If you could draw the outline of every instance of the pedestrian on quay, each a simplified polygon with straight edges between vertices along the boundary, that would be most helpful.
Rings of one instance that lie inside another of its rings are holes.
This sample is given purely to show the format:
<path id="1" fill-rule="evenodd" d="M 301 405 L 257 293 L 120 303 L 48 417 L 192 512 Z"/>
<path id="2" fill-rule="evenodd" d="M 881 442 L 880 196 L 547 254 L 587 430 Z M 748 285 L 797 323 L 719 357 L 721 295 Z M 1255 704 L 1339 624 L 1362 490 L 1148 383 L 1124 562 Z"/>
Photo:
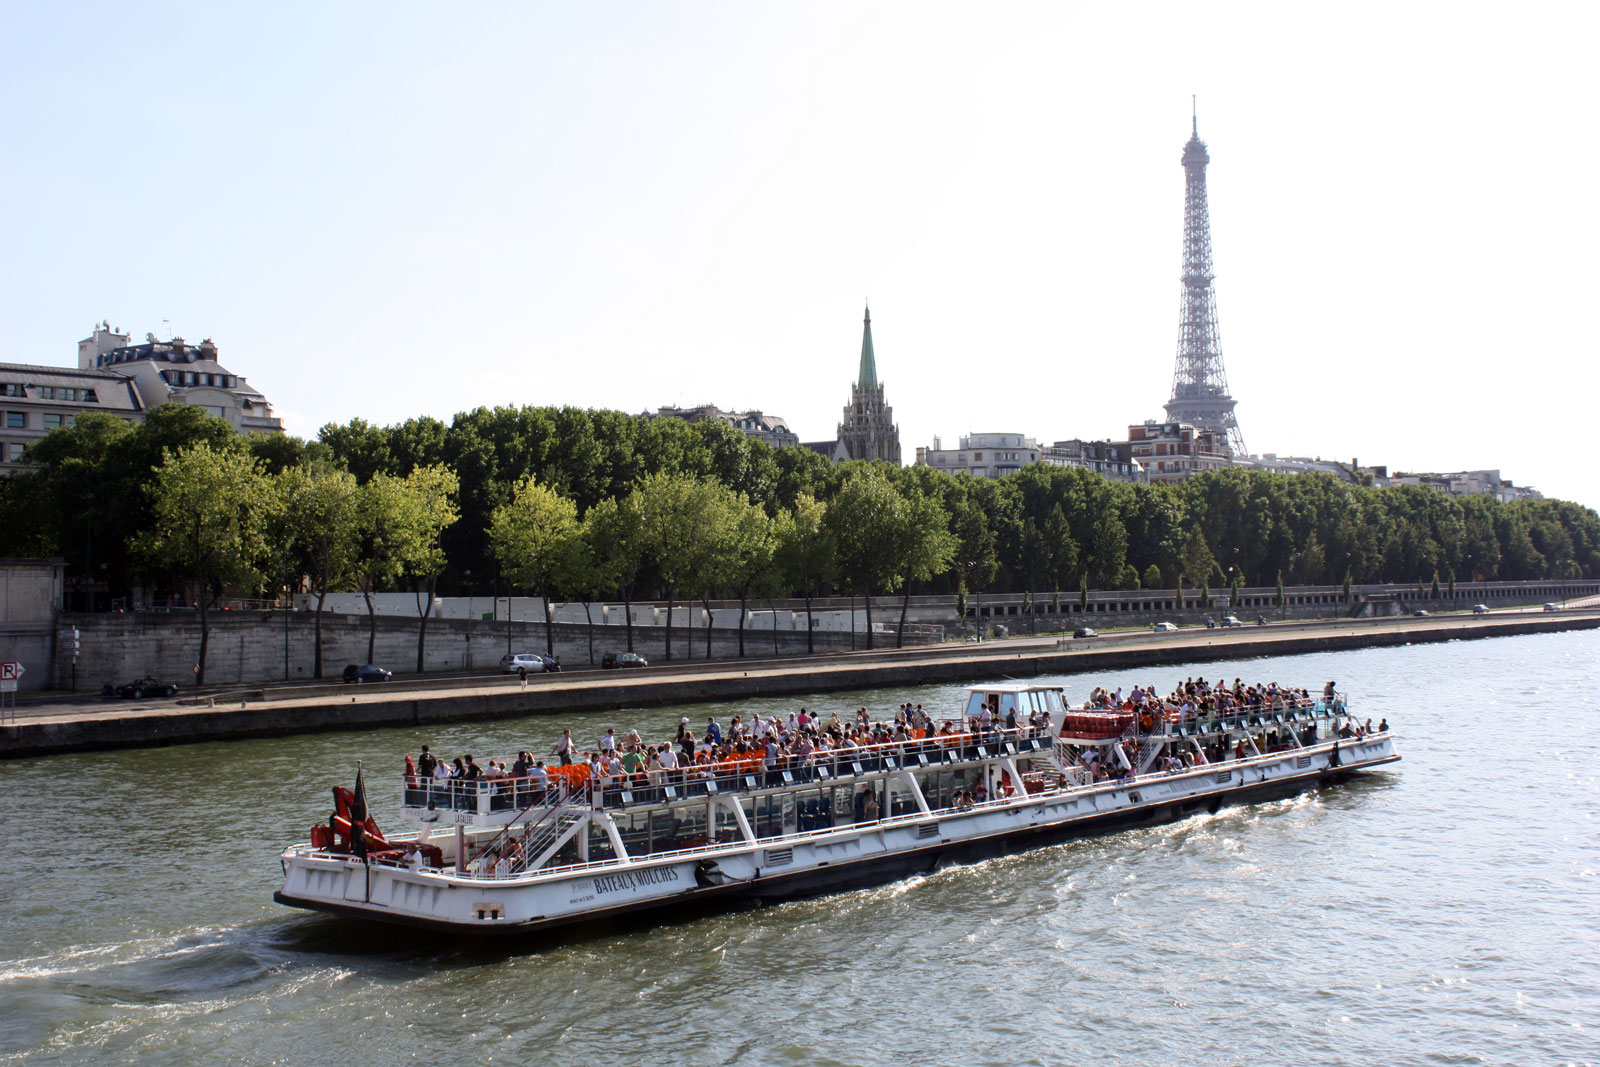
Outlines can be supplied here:
<path id="1" fill-rule="evenodd" d="M 527 683 L 527 671 L 525 665 L 518 665 L 518 674 L 522 690 L 525 690 Z"/>

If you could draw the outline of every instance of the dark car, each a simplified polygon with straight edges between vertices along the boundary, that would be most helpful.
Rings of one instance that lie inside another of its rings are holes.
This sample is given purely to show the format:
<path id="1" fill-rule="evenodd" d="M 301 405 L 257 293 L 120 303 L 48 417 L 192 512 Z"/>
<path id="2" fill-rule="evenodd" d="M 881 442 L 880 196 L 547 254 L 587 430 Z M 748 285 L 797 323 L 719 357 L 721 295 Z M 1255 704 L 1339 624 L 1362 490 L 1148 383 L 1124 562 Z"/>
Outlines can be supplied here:
<path id="1" fill-rule="evenodd" d="M 115 695 L 124 698 L 142 699 L 147 696 L 160 696 L 171 697 L 177 695 L 178 687 L 175 683 L 164 683 L 151 676 L 147 676 L 115 687 Z"/>
<path id="2" fill-rule="evenodd" d="M 1093 628 L 1085 627 L 1075 629 L 1073 635 L 1074 639 L 1089 638 L 1094 638 L 1099 636 Z"/>
<path id="3" fill-rule="evenodd" d="M 1430 612 L 1424 609 L 1416 609 L 1411 612 L 1413 617 L 1430 617 Z"/>
<path id="4" fill-rule="evenodd" d="M 619 653 L 605 653 L 602 658 L 601 669 L 642 668 L 649 665 L 647 660 L 642 656 L 633 652 L 623 652 Z"/>
<path id="5" fill-rule="evenodd" d="M 373 664 L 352 665 L 347 666 L 343 672 L 343 679 L 345 683 L 353 684 L 358 683 L 385 682 L 391 679 L 391 672 Z"/>

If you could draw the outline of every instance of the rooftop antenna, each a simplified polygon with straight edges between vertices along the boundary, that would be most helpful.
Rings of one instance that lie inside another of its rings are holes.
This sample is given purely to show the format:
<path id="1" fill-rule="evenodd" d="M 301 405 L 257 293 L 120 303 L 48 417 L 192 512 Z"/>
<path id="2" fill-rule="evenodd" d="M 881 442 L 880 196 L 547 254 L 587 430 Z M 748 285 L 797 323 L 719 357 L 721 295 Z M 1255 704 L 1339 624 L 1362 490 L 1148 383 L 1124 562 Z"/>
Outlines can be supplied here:
<path id="1" fill-rule="evenodd" d="M 1192 102 L 1192 132 L 1197 138 L 1197 94 L 1192 94 L 1191 100 Z"/>
<path id="2" fill-rule="evenodd" d="M 173 336 L 170 325 L 170 319 L 164 318 L 162 321 L 168 335 L 169 342 Z"/>

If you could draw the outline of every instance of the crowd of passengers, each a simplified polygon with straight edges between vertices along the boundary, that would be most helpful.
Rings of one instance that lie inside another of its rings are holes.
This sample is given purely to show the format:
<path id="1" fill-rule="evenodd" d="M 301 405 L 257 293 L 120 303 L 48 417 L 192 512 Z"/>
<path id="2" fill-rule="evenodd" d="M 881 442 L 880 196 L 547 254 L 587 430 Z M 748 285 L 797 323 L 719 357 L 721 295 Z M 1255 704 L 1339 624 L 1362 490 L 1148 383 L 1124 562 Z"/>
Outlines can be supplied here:
<path id="1" fill-rule="evenodd" d="M 864 706 L 846 720 L 833 713 L 825 719 L 802 708 L 787 718 L 733 715 L 726 729 L 715 716 L 709 716 L 703 732 L 693 730 L 687 717 L 682 717 L 672 742 L 649 743 L 634 729 L 621 737 L 610 727 L 593 748 L 581 750 L 567 729 L 548 753 L 551 765 L 523 750 L 511 764 L 490 759 L 480 766 L 469 753 L 452 761 L 438 760 L 425 745 L 415 761 L 407 757 L 407 781 L 485 781 L 530 778 L 534 788 L 543 789 L 557 769 L 586 764 L 587 780 L 604 788 L 662 780 L 661 772 L 683 771 L 683 778 L 716 776 L 736 768 L 741 772 L 758 764 L 769 777 L 791 768 L 802 772 L 832 758 L 846 759 L 874 748 L 928 742 L 944 744 L 1009 735 L 1025 737 L 1049 727 L 1049 715 L 1041 710 L 1021 717 L 1014 708 L 1002 713 L 996 703 L 986 704 L 971 718 L 934 720 L 918 705 L 907 703 L 897 710 L 892 720 L 874 721 Z"/>
<path id="2" fill-rule="evenodd" d="M 1313 708 L 1314 702 L 1308 690 L 1281 686 L 1276 682 L 1246 685 L 1237 676 L 1229 686 L 1223 679 L 1213 683 L 1202 677 L 1188 679 L 1163 698 L 1158 696 L 1154 686 L 1145 687 L 1135 686 L 1125 698 L 1120 689 L 1109 691 L 1097 687 L 1091 694 L 1085 709 L 1160 710 L 1187 718 L 1257 712 L 1276 712 Z M 1324 688 L 1322 698 L 1331 711 L 1339 701 L 1335 682 L 1329 681 Z"/>
<path id="3" fill-rule="evenodd" d="M 601 790 L 660 782 L 670 777 L 686 780 L 761 769 L 768 784 L 779 784 L 782 770 L 793 769 L 803 776 L 819 762 L 847 758 L 877 746 L 927 742 L 945 744 L 996 739 L 1002 732 L 1022 738 L 1049 727 L 1049 714 L 1039 710 L 1021 717 L 1014 707 L 1002 711 L 995 696 L 972 717 L 936 720 L 908 701 L 889 720 L 875 721 L 864 707 L 844 720 L 835 712 L 825 719 L 802 708 L 786 718 L 734 715 L 725 729 L 717 716 L 708 716 L 704 731 L 695 731 L 683 716 L 672 742 L 649 743 L 634 729 L 621 737 L 610 727 L 593 748 L 580 749 L 568 729 L 547 753 L 552 765 L 522 750 L 511 764 L 489 759 L 481 766 L 469 753 L 450 761 L 437 759 L 425 744 L 416 760 L 406 757 L 407 782 L 526 780 L 539 792 L 576 764 L 586 771 L 580 778 Z M 1188 679 L 1163 698 L 1154 687 L 1135 686 L 1128 694 L 1096 687 L 1082 709 L 1130 712 L 1137 716 L 1138 731 L 1121 742 L 1128 765 L 1135 765 L 1142 736 L 1154 730 L 1159 719 L 1180 723 L 1204 718 L 1310 709 L 1315 705 L 1308 691 L 1270 683 L 1245 685 L 1240 678 L 1212 683 L 1201 677 Z M 1200 747 L 1173 745 L 1157 764 L 1157 769 L 1170 771 L 1252 755 L 1249 742 L 1242 736 L 1231 743 L 1219 737 Z M 1097 746 L 1088 746 L 1077 756 L 1092 782 L 1123 778 L 1132 772 L 1120 759 L 1103 759 Z M 1289 727 L 1263 730 L 1249 739 L 1263 753 L 1292 747 Z M 1346 719 L 1338 730 L 1341 737 L 1358 738 L 1373 730 L 1370 718 L 1363 726 Z M 1323 691 L 1324 708 L 1343 711 L 1335 682 L 1328 682 Z M 1298 733 L 1301 745 L 1317 741 L 1317 725 L 1313 719 Z M 1377 730 L 1387 731 L 1386 719 Z"/>
<path id="4" fill-rule="evenodd" d="M 1154 687 L 1135 686 L 1125 697 L 1119 688 L 1111 691 L 1096 687 L 1083 706 L 1085 710 L 1120 711 L 1136 715 L 1138 732 L 1118 742 L 1124 758 L 1102 759 L 1099 747 L 1071 748 L 1089 782 L 1117 781 L 1133 775 L 1143 738 L 1162 720 L 1180 723 L 1231 716 L 1243 716 L 1312 710 L 1317 706 L 1308 690 L 1282 686 L 1275 682 L 1246 685 L 1237 676 L 1231 685 L 1191 677 L 1163 698 Z M 1319 738 L 1316 719 L 1310 719 L 1296 732 L 1292 723 L 1253 732 L 1230 741 L 1226 735 L 1216 737 L 1203 744 L 1169 743 L 1153 765 L 1155 771 L 1175 773 L 1201 765 L 1292 749 L 1296 736 L 1300 745 L 1314 744 Z M 1340 739 L 1360 739 L 1375 729 L 1369 718 L 1362 725 L 1341 716 L 1335 732 Z M 1343 713 L 1343 701 L 1333 680 L 1324 686 L 1321 706 L 1331 714 Z M 1386 718 L 1376 728 L 1379 733 L 1389 730 Z"/>

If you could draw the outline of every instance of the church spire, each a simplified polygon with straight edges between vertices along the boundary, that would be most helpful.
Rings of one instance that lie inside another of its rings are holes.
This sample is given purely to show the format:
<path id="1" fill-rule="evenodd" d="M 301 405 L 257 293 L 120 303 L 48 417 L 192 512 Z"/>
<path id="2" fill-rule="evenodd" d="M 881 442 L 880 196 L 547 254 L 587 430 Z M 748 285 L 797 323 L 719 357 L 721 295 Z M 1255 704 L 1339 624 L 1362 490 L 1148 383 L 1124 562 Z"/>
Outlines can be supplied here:
<path id="1" fill-rule="evenodd" d="M 875 359 L 871 331 L 870 306 L 866 306 L 863 339 L 857 386 L 864 390 L 874 388 L 878 385 L 876 374 Z"/>

